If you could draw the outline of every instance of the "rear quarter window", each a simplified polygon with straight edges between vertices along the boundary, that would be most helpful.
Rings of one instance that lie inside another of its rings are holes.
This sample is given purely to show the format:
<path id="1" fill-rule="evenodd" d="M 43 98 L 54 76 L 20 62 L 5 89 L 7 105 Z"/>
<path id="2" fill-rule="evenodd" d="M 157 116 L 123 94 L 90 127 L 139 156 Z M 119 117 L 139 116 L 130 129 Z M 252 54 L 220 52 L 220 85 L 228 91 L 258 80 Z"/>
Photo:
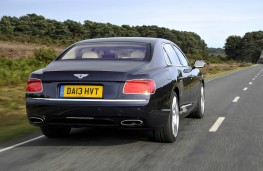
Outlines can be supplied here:
<path id="1" fill-rule="evenodd" d="M 173 45 L 174 48 L 180 60 L 184 67 L 185 66 L 190 66 L 189 62 L 186 57 L 180 49 Z"/>
<path id="2" fill-rule="evenodd" d="M 166 58 L 170 59 L 170 63 L 168 63 L 168 66 L 171 62 L 171 64 L 176 66 L 180 66 L 182 65 L 176 53 L 171 44 L 166 43 L 166 44 L 163 45 L 164 54 L 165 58 Z M 169 61 L 167 60 L 166 60 L 167 62 Z"/>

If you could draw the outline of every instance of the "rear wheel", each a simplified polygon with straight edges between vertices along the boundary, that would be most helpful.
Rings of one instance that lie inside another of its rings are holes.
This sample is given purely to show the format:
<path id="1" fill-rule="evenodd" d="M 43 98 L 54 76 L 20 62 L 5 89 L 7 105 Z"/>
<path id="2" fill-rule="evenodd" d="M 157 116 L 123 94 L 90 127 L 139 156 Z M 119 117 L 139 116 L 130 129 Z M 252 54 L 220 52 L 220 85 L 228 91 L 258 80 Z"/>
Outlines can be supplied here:
<path id="1" fill-rule="evenodd" d="M 202 85 L 200 92 L 200 97 L 198 99 L 198 103 L 196 111 L 194 111 L 193 114 L 192 112 L 190 116 L 196 118 L 203 118 L 205 109 L 205 99 L 204 88 Z"/>
<path id="2" fill-rule="evenodd" d="M 175 142 L 176 138 L 178 134 L 179 126 L 179 105 L 177 95 L 175 92 L 173 92 L 171 97 L 171 101 L 170 114 L 167 122 L 163 128 L 154 130 L 154 134 L 155 140 L 159 142 L 163 142 L 170 143 Z"/>
<path id="3" fill-rule="evenodd" d="M 42 133 L 46 136 L 50 138 L 60 138 L 68 136 L 70 132 L 71 128 L 72 127 L 62 126 L 54 126 L 48 125 L 46 126 L 42 126 L 41 129 Z"/>

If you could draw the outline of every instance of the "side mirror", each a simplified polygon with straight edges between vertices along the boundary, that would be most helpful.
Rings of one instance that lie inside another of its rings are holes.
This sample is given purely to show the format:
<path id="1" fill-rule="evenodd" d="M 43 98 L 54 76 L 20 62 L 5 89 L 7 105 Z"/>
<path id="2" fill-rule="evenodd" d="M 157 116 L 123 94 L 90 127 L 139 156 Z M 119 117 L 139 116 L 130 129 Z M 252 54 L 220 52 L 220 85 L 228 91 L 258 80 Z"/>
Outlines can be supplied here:
<path id="1" fill-rule="evenodd" d="M 204 60 L 196 60 L 194 63 L 194 68 L 201 68 L 205 67 L 206 63 Z"/>

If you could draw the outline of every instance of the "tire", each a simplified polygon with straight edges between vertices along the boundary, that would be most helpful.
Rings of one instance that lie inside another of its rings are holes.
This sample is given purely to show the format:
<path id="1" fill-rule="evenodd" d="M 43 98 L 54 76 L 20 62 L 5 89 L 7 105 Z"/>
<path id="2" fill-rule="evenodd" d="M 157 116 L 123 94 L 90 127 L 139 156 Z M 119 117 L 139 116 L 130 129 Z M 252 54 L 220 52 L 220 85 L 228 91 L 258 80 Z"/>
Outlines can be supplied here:
<path id="1" fill-rule="evenodd" d="M 46 137 L 51 138 L 60 138 L 67 137 L 70 133 L 71 127 L 63 126 L 52 126 L 48 125 L 46 126 L 42 126 L 41 129 L 42 132 Z"/>
<path id="2" fill-rule="evenodd" d="M 204 86 L 202 86 L 200 90 L 200 97 L 198 99 L 198 104 L 196 109 L 192 114 L 191 112 L 190 117 L 196 118 L 200 119 L 203 118 L 205 109 L 205 97 L 204 90 Z"/>
<path id="3" fill-rule="evenodd" d="M 178 134 L 179 126 L 179 105 L 177 95 L 174 91 L 171 96 L 170 112 L 169 117 L 167 122 L 163 128 L 154 130 L 154 135 L 155 141 L 160 142 L 168 143 L 172 143 L 176 141 L 176 138 Z"/>

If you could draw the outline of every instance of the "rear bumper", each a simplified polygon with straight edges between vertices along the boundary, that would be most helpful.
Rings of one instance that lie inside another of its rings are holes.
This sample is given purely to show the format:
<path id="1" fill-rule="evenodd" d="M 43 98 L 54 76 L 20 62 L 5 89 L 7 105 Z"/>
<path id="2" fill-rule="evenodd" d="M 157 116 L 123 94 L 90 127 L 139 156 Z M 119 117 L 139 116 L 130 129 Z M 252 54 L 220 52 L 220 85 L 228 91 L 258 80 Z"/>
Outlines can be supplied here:
<path id="1" fill-rule="evenodd" d="M 27 114 L 29 119 L 33 118 L 32 121 L 36 121 L 35 118 L 39 118 L 44 121 L 38 122 L 33 122 L 29 121 L 32 125 L 40 126 L 49 124 L 58 125 L 67 125 L 73 127 L 95 127 L 99 126 L 106 127 L 126 127 L 134 128 L 151 129 L 160 128 L 164 126 L 167 121 L 170 111 L 167 109 L 156 108 L 156 104 L 152 103 L 148 100 L 124 99 L 73 99 L 31 98 L 26 98 L 26 104 Z M 142 124 L 138 125 L 129 126 L 120 124 L 125 120 L 139 120 L 143 122 Z"/>

